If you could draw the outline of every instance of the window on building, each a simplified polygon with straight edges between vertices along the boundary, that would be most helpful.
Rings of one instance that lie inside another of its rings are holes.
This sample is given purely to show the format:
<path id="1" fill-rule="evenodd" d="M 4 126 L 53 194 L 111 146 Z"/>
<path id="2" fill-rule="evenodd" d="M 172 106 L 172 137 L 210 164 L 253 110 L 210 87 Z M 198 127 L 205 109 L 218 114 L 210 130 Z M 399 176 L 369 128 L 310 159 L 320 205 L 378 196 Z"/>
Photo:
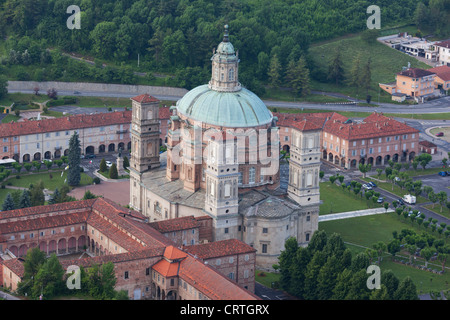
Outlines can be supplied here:
<path id="1" fill-rule="evenodd" d="M 256 169 L 253 167 L 252 166 L 249 170 L 249 184 L 254 184 L 255 182 L 255 177 Z"/>
<path id="2" fill-rule="evenodd" d="M 262 253 L 267 253 L 268 245 L 266 244 L 262 244 Z"/>
<path id="3" fill-rule="evenodd" d="M 225 184 L 224 196 L 225 198 L 229 198 L 231 195 L 231 185 L 232 184 L 229 183 Z"/>
<path id="4" fill-rule="evenodd" d="M 264 233 L 268 233 L 268 228 L 263 228 L 262 231 Z"/>

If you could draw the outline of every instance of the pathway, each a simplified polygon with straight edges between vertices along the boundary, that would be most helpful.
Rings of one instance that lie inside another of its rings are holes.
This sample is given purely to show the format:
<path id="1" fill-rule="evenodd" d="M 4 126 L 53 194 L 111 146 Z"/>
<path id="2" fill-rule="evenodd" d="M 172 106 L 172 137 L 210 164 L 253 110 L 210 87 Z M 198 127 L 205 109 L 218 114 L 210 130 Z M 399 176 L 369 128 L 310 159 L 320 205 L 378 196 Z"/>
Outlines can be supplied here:
<path id="1" fill-rule="evenodd" d="M 394 212 L 394 210 L 390 209 L 387 210 L 383 208 L 374 208 L 372 209 L 368 209 L 355 211 L 351 211 L 339 213 L 323 215 L 319 216 L 319 222 L 329 221 L 334 220 L 342 219 L 372 215 Z"/>

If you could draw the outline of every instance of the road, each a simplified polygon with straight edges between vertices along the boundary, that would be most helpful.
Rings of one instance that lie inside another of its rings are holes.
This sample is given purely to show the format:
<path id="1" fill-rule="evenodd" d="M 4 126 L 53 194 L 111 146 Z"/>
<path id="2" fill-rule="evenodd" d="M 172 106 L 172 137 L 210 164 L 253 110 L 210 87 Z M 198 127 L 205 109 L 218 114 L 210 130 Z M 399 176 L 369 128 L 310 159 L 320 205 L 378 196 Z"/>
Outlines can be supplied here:
<path id="1" fill-rule="evenodd" d="M 441 113 L 450 112 L 450 96 L 439 98 L 422 104 L 414 105 L 404 105 L 385 103 L 381 103 L 376 107 L 368 107 L 353 105 L 327 104 L 322 104 L 302 102 L 275 101 L 273 100 L 262 100 L 266 105 L 270 107 L 288 108 L 295 109 L 317 109 L 337 111 L 371 112 L 377 112 L 405 114 L 418 113 Z M 134 94 L 126 94 L 119 92 L 107 91 L 86 91 L 84 92 L 79 92 L 78 95 L 83 96 L 110 97 L 130 98 L 134 96 Z M 163 100 L 176 101 L 183 97 L 181 96 L 154 95 L 158 99 Z M 59 91 L 57 87 L 59 96 L 75 96 L 74 91 Z M 34 94 L 34 90 L 9 90 L 10 93 L 21 92 L 23 93 Z M 344 97 L 344 95 L 331 93 L 319 92 L 314 92 L 317 94 L 324 94 L 333 96 Z M 346 97 L 349 101 L 353 101 L 357 100 L 350 97 Z M 377 104 L 374 100 L 372 103 Z"/>

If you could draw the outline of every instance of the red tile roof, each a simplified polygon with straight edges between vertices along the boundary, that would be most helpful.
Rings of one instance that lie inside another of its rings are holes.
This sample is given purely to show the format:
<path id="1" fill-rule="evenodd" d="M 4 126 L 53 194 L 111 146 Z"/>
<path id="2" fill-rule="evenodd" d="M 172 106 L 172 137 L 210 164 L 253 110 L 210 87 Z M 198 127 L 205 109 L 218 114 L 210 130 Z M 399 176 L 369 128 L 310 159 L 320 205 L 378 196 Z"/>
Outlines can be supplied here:
<path id="1" fill-rule="evenodd" d="M 83 212 L 80 212 L 68 214 L 61 214 L 49 216 L 42 217 L 38 217 L 14 222 L 4 223 L 0 223 L 0 234 L 6 234 L 15 233 L 34 230 L 39 230 L 44 229 L 77 224 L 85 222 L 89 214 L 88 210 Z"/>
<path id="2" fill-rule="evenodd" d="M 278 119 L 277 125 L 281 127 L 289 127 L 297 129 L 301 131 L 305 131 L 318 130 L 322 129 L 324 121 L 327 117 L 331 117 L 334 113 L 274 113 L 273 115 L 277 117 Z"/>
<path id="3" fill-rule="evenodd" d="M 162 257 L 164 247 L 157 247 L 153 248 L 146 249 L 130 252 L 92 257 L 83 258 L 83 259 L 66 260 L 62 260 L 61 264 L 65 270 L 71 265 L 75 265 L 85 267 L 89 267 L 95 264 L 101 264 L 105 263 L 110 262 L 116 263 L 150 258 L 155 257 Z"/>
<path id="4" fill-rule="evenodd" d="M 188 246 L 183 249 L 191 254 L 196 256 L 204 260 L 207 259 L 219 257 L 239 254 L 250 253 L 256 252 L 256 250 L 250 246 L 236 239 L 225 240 L 212 242 L 205 244 L 201 244 Z"/>
<path id="5" fill-rule="evenodd" d="M 38 120 L 27 120 L 19 122 L 13 122 L 0 124 L 0 137 L 5 137 L 18 136 L 50 132 L 75 130 L 80 129 L 122 124 L 131 124 L 132 111 L 119 111 L 117 112 L 100 113 L 92 114 L 73 115 L 65 117 Z M 164 120 L 169 120 L 171 113 L 169 107 L 161 107 L 159 110 L 159 119 Z"/>
<path id="6" fill-rule="evenodd" d="M 164 259 L 163 259 L 158 262 L 152 266 L 152 269 L 159 273 L 160 274 L 165 277 L 173 277 L 178 275 L 179 266 L 180 262 L 174 262 L 172 263 Z"/>
<path id="7" fill-rule="evenodd" d="M 172 232 L 197 228 L 201 225 L 193 216 L 187 216 L 189 217 L 184 217 L 165 220 L 153 222 L 149 224 L 152 227 L 162 233 Z"/>
<path id="8" fill-rule="evenodd" d="M 184 259 L 187 255 L 186 253 L 179 249 L 173 246 L 167 246 L 164 252 L 164 257 L 169 260 L 171 260 L 171 261 Z"/>
<path id="9" fill-rule="evenodd" d="M 450 48 L 450 40 L 444 40 L 446 41 L 442 41 L 438 43 L 436 43 L 433 45 L 447 48 Z"/>
<path id="10" fill-rule="evenodd" d="M 436 148 L 437 146 L 437 145 L 429 141 L 425 140 L 424 141 L 420 141 L 419 144 L 420 145 L 430 148 Z"/>
<path id="11" fill-rule="evenodd" d="M 184 260 L 181 261 L 178 273 L 179 277 L 200 291 L 211 299 L 216 300 L 260 300 L 260 298 L 248 291 L 238 285 L 230 279 L 222 275 L 216 270 L 210 266 L 204 264 L 200 261 L 188 255 Z"/>
<path id="12" fill-rule="evenodd" d="M 445 65 L 443 66 L 441 66 L 429 69 L 428 70 L 436 74 L 437 76 L 438 77 L 444 81 L 450 81 L 450 67 Z"/>
<path id="13" fill-rule="evenodd" d="M 83 209 L 91 208 L 92 204 L 97 200 L 95 199 L 91 199 L 87 200 L 83 200 L 49 205 L 39 206 L 0 212 L 0 223 L 9 219 L 17 219 L 32 218 L 32 216 L 45 214 L 62 212 L 69 211 L 77 212 Z"/>
<path id="14" fill-rule="evenodd" d="M 24 273 L 23 259 L 19 258 L 13 258 L 15 259 L 2 260 L 2 264 L 6 266 L 8 268 L 15 274 L 21 278 L 23 277 Z"/>
<path id="15" fill-rule="evenodd" d="M 88 114 L 74 115 L 65 117 L 39 120 L 32 121 L 28 120 L 20 122 L 8 123 L 0 125 L 0 137 L 9 136 L 17 136 L 49 132 L 73 130 L 85 128 L 98 127 L 119 124 L 131 124 L 131 111 L 122 111 L 120 112 L 116 112 L 92 114 Z"/>
<path id="16" fill-rule="evenodd" d="M 396 135 L 415 133 L 419 133 L 420 131 L 394 119 L 374 112 L 360 123 L 344 123 L 338 120 L 328 120 L 324 126 L 324 132 L 332 134 L 346 140 L 354 140 Z"/>
<path id="17" fill-rule="evenodd" d="M 131 98 L 131 99 L 139 103 L 144 103 L 159 102 L 159 100 L 154 97 L 149 95 L 150 94 L 144 94 L 134 97 Z"/>
<path id="18" fill-rule="evenodd" d="M 427 70 L 422 69 L 418 68 L 412 68 L 405 70 L 398 73 L 396 74 L 412 78 L 419 78 L 432 75 L 434 73 Z"/>

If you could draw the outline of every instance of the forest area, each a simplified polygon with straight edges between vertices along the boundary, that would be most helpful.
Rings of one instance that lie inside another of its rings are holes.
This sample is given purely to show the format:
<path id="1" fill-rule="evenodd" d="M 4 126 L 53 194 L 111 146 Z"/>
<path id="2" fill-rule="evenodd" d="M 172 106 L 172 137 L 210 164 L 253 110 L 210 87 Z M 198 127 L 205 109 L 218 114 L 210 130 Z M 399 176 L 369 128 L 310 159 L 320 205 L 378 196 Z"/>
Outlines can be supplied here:
<path id="1" fill-rule="evenodd" d="M 366 30 L 367 7 L 374 4 L 380 7 L 384 27 L 415 23 L 428 33 L 448 34 L 448 0 L 433 0 L 421 2 L 415 0 L 379 1 L 355 0 L 110 0 L 0 0 L 0 73 L 22 80 L 94 81 L 98 82 L 154 84 L 156 79 L 154 73 L 165 77 L 162 85 L 180 86 L 189 89 L 207 82 L 210 76 L 210 61 L 212 50 L 221 41 L 224 24 L 230 25 L 230 40 L 239 51 L 241 62 L 240 82 L 257 94 L 263 94 L 266 85 L 294 87 L 299 95 L 307 94 L 307 90 L 302 91 L 310 79 L 321 82 L 334 82 L 321 72 L 316 72 L 313 60 L 309 54 L 310 44 Z M 67 29 L 66 22 L 69 16 L 66 11 L 70 5 L 78 5 L 81 9 L 81 29 Z M 95 62 L 94 67 L 69 58 L 61 52 L 71 53 L 91 57 Z M 307 75 L 306 79 L 295 79 L 294 70 Z M 147 74 L 143 79 L 135 74 L 136 70 Z M 138 54 L 140 63 L 137 69 Z"/>

